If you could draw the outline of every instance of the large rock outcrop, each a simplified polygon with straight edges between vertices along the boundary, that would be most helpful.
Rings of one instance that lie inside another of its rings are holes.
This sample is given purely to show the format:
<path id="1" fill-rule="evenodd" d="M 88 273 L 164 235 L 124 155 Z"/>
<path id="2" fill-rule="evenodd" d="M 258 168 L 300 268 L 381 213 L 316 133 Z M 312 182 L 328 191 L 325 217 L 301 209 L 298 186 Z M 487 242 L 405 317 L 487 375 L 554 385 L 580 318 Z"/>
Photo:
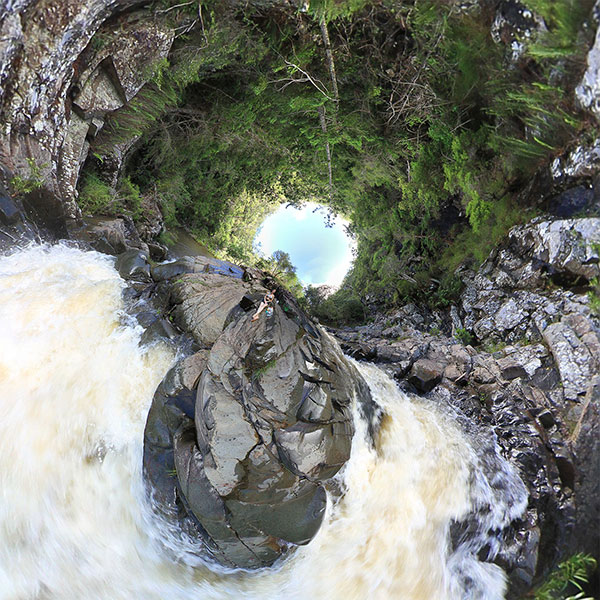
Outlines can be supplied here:
<path id="1" fill-rule="evenodd" d="M 530 342 L 544 342 L 552 354 L 560 375 L 562 397 L 569 400 L 576 400 L 587 393 L 587 387 L 592 376 L 600 370 L 600 341 L 586 293 L 590 281 L 600 276 L 599 254 L 600 234 L 600 218 L 584 218 L 552 221 L 542 220 L 511 230 L 505 243 L 493 254 L 468 285 L 462 299 L 465 327 L 473 332 L 477 340 L 485 343 L 502 341 L 514 343 L 521 339 Z"/>
<path id="2" fill-rule="evenodd" d="M 366 326 L 336 331 L 345 351 L 357 357 L 377 362 L 410 390 L 458 411 L 470 428 L 494 434 L 503 454 L 517 469 L 530 494 L 526 516 L 512 523 L 489 550 L 487 558 L 504 567 L 510 578 L 509 598 L 519 598 L 558 561 L 574 552 L 584 550 L 598 556 L 600 515 L 598 484 L 600 473 L 598 434 L 600 428 L 598 384 L 600 369 L 600 316 L 591 310 L 592 282 L 600 275 L 600 217 L 573 219 L 539 219 L 514 229 L 477 272 L 462 272 L 465 287 L 459 303 L 444 315 L 409 305 Z M 439 329 L 454 333 L 453 337 L 442 336 Z"/>
<path id="3" fill-rule="evenodd" d="M 193 336 L 198 351 L 175 367 L 156 392 L 145 431 L 144 467 L 158 508 L 173 516 L 201 542 L 201 549 L 227 566 L 253 568 L 268 565 L 293 546 L 308 543 L 320 527 L 327 501 L 324 484 L 336 474 L 349 457 L 353 432 L 352 402 L 359 402 L 365 409 L 372 405 L 367 385 L 326 332 L 314 324 L 301 312 L 287 293 L 279 290 L 273 314 L 251 322 L 251 317 L 267 289 L 250 274 L 229 263 L 197 257 L 154 267 L 153 276 L 162 290 L 168 289 L 168 309 L 175 323 Z"/>
<path id="4" fill-rule="evenodd" d="M 88 140 L 94 137 L 103 126 L 105 116 L 129 102 L 152 75 L 154 65 L 169 52 L 174 33 L 144 12 L 125 15 L 94 37 L 106 21 L 144 2 L 140 0 L 96 0 L 85 2 L 74 0 L 23 0 L 15 2 L 4 0 L 0 4 L 0 37 L 3 41 L 0 50 L 0 164 L 14 176 L 31 177 L 31 164 L 35 164 L 46 190 L 61 202 L 67 216 L 77 216 L 76 186 L 80 170 L 89 149 Z"/>

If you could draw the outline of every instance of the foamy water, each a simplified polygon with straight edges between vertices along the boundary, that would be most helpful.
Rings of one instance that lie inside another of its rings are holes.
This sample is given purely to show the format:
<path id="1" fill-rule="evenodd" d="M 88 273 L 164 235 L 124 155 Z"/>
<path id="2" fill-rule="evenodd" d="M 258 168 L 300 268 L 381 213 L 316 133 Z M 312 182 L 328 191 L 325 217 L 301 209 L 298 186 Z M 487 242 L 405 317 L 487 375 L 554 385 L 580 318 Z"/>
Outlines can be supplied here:
<path id="1" fill-rule="evenodd" d="M 476 547 L 464 546 L 452 554 L 448 542 L 449 523 L 496 499 L 479 465 L 476 453 L 454 421 L 426 403 L 407 398 L 378 368 L 358 365 L 386 415 L 375 450 L 366 443 L 364 426 L 359 420 L 350 460 L 339 476 L 346 491 L 342 500 L 328 509 L 326 519 L 316 538 L 277 568 L 253 573 L 224 573 L 185 559 L 186 542 L 178 541 L 180 559 L 160 541 L 168 534 L 153 516 L 145 496 L 141 470 L 144 423 L 156 387 L 173 362 L 173 353 L 165 346 L 139 347 L 141 329 L 125 324 L 121 294 L 124 285 L 108 256 L 60 246 L 30 248 L 0 259 L 0 599 L 13 600 L 126 600 L 225 599 L 421 600 L 502 599 L 505 579 L 499 568 L 476 561 Z M 487 519 L 498 525 L 524 509 L 524 495 L 516 482 L 511 504 Z M 464 573 L 480 583 L 463 590 Z"/>

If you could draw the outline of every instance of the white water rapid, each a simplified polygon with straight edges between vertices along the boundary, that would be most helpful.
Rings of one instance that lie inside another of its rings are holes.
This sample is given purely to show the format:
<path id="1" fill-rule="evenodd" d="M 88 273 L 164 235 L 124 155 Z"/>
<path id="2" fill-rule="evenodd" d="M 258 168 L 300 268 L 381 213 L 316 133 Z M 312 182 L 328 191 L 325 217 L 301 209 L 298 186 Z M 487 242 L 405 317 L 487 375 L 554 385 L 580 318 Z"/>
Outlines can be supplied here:
<path id="1" fill-rule="evenodd" d="M 373 366 L 358 365 L 386 414 L 375 450 L 365 440 L 365 426 L 359 422 L 350 461 L 338 476 L 347 492 L 337 505 L 329 507 L 325 521 L 315 540 L 277 568 L 254 573 L 226 573 L 176 557 L 160 542 L 165 534 L 146 501 L 141 471 L 144 422 L 155 389 L 175 358 L 166 346 L 139 347 L 142 330 L 127 323 L 121 296 L 124 285 L 108 256 L 61 246 L 36 246 L 0 259 L 0 600 L 177 600 L 182 599 L 411 600 L 500 600 L 504 593 L 504 575 L 498 567 L 478 562 L 469 543 L 452 550 L 449 543 L 449 524 L 482 506 L 498 504 L 494 489 L 482 472 L 478 456 L 456 422 L 427 403 L 405 396 L 386 375 Z M 503 524 L 524 510 L 525 494 L 507 467 L 499 476 L 509 482 L 501 487 L 510 501 L 485 514 L 484 529 Z M 463 589 L 465 579 L 473 581 Z"/>

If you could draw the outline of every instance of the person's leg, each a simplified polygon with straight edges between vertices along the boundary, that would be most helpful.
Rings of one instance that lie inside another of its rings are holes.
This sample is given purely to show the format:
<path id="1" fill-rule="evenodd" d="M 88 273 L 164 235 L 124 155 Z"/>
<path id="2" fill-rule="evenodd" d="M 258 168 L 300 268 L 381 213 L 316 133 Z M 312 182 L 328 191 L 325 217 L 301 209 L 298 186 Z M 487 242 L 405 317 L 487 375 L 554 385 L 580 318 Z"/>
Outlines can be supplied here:
<path id="1" fill-rule="evenodd" d="M 260 313 L 266 308 L 267 304 L 268 303 L 263 302 L 262 301 L 257 310 L 254 314 L 251 319 L 252 322 L 256 321 L 259 317 Z"/>

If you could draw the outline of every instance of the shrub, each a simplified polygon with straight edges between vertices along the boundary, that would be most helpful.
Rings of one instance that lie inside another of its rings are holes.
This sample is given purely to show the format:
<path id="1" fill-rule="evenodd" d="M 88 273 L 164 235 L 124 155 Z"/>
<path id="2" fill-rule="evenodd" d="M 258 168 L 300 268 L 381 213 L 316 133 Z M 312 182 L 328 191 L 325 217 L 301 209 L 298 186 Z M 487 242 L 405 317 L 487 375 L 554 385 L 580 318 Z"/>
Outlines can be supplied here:
<path id="1" fill-rule="evenodd" d="M 593 600 L 593 598 L 586 597 L 581 586 L 588 582 L 588 573 L 597 567 L 596 560 L 592 557 L 582 553 L 578 553 L 561 563 L 550 575 L 546 581 L 535 591 L 534 600 Z M 570 587 L 580 591 L 574 595 L 566 596 L 567 591 Z"/>
<path id="2" fill-rule="evenodd" d="M 29 167 L 30 173 L 29 177 L 14 176 L 10 181 L 10 185 L 17 194 L 27 194 L 41 187 L 44 182 L 42 173 L 42 169 L 46 167 L 47 163 L 38 166 L 33 158 L 26 158 Z"/>
<path id="3" fill-rule="evenodd" d="M 590 282 L 591 288 L 588 292 L 587 296 L 589 301 L 589 306 L 592 313 L 600 317 L 600 278 L 593 278 Z"/>
<path id="4" fill-rule="evenodd" d="M 83 178 L 80 186 L 78 203 L 82 211 L 89 214 L 115 214 L 119 209 L 118 203 L 109 186 L 94 173 L 86 173 Z"/>
<path id="5" fill-rule="evenodd" d="M 135 222 L 142 217 L 142 201 L 139 187 L 132 182 L 130 178 L 127 176 L 121 179 L 118 191 L 118 197 Z"/>
<path id="6" fill-rule="evenodd" d="M 465 345 L 469 345 L 473 344 L 476 338 L 473 334 L 466 329 L 462 328 L 457 328 L 455 332 L 455 338 Z"/>

